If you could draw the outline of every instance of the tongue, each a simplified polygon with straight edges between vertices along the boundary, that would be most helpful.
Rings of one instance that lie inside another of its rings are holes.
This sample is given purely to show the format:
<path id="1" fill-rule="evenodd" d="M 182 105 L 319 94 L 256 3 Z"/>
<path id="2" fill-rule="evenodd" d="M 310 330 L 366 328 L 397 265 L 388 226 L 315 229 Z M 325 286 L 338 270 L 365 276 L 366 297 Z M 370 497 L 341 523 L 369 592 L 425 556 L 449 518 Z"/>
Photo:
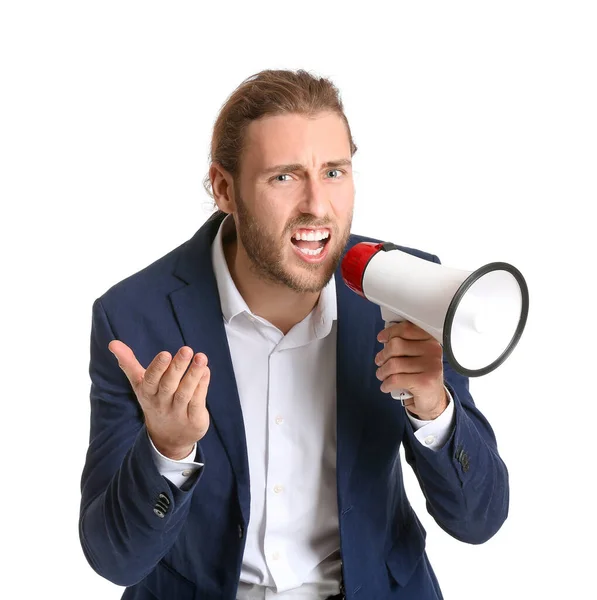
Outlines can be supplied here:
<path id="1" fill-rule="evenodd" d="M 309 241 L 292 239 L 293 243 L 299 248 L 304 249 L 316 250 L 322 245 L 322 241 Z"/>

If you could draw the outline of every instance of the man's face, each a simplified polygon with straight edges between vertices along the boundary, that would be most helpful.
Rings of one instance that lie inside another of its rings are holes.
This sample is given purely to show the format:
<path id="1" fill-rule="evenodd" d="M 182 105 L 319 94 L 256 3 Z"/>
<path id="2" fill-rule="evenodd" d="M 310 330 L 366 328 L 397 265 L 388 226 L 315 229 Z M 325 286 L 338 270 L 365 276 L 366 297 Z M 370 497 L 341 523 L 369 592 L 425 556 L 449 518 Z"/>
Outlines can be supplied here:
<path id="1" fill-rule="evenodd" d="M 285 285 L 297 292 L 319 292 L 333 276 L 350 233 L 353 211 L 354 195 L 349 136 L 343 120 L 337 114 L 326 112 L 313 117 L 291 114 L 265 117 L 251 123 L 246 130 L 245 148 L 241 158 L 241 173 L 235 185 L 236 214 L 235 218 L 238 235 L 255 272 L 259 277 Z"/>

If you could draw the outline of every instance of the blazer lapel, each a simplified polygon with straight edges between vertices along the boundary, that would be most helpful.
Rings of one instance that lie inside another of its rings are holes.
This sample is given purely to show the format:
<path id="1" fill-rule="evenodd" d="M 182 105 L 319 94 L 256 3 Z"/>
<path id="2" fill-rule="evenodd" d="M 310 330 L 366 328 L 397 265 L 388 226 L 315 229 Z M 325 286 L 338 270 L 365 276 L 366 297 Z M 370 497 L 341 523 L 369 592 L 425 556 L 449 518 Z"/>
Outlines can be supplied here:
<path id="1" fill-rule="evenodd" d="M 369 302 L 352 291 L 346 286 L 338 269 L 336 276 L 336 281 L 338 312 L 337 333 L 337 485 L 340 511 L 345 508 L 342 504 L 348 491 L 351 472 L 356 458 L 365 420 L 365 412 L 367 405 L 367 396 L 370 392 L 370 382 L 373 375 L 376 338 L 376 312 L 372 310 Z"/>
<path id="2" fill-rule="evenodd" d="M 244 422 L 222 315 L 219 296 L 211 259 L 211 245 L 224 215 L 216 214 L 209 219 L 185 245 L 175 271 L 176 276 L 186 282 L 186 286 L 171 292 L 170 299 L 185 343 L 195 351 L 206 353 L 211 373 L 210 386 L 206 401 L 210 416 L 210 426 L 215 428 L 227 453 L 237 481 L 238 498 L 245 523 L 249 516 L 249 473 Z"/>

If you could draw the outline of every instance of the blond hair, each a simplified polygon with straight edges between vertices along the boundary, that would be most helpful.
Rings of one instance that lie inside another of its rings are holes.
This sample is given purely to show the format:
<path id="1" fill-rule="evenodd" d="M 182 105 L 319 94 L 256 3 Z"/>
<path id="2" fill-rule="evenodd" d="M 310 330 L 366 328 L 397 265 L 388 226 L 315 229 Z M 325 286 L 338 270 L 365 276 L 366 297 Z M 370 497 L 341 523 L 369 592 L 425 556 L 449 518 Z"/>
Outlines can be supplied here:
<path id="1" fill-rule="evenodd" d="M 228 98 L 221 108 L 213 128 L 209 160 L 218 163 L 237 180 L 240 172 L 240 158 L 243 148 L 245 128 L 253 121 L 267 115 L 294 113 L 312 116 L 323 111 L 330 111 L 339 115 L 345 123 L 350 143 L 352 157 L 357 150 L 337 87 L 327 78 L 314 76 L 305 70 L 264 70 L 245 79 Z M 213 197 L 210 178 L 208 173 L 204 179 L 203 184 L 209 196 Z"/>

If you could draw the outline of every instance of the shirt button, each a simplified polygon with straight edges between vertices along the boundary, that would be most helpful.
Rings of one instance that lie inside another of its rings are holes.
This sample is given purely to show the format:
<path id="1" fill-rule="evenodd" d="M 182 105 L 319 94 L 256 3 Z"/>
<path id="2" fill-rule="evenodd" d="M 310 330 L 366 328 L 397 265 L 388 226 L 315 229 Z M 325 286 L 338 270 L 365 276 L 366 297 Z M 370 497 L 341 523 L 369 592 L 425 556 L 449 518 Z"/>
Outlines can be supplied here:
<path id="1" fill-rule="evenodd" d="M 430 445 L 434 443 L 435 441 L 435 436 L 431 435 L 428 435 L 424 440 L 424 441 L 426 445 Z"/>
<path id="2" fill-rule="evenodd" d="M 185 477 L 189 477 L 193 472 L 192 470 L 186 470 L 182 472 L 182 475 Z"/>
<path id="3" fill-rule="evenodd" d="M 284 422 L 284 418 L 281 416 L 277 416 L 275 420 L 276 424 L 280 425 L 281 424 Z"/>
<path id="4" fill-rule="evenodd" d="M 276 561 L 280 559 L 280 552 L 276 551 L 272 554 L 273 561 L 274 560 Z"/>
<path id="5" fill-rule="evenodd" d="M 274 488 L 273 487 L 275 493 L 278 494 L 282 492 L 284 488 L 282 487 L 284 486 L 277 484 L 279 485 L 275 485 Z"/>

